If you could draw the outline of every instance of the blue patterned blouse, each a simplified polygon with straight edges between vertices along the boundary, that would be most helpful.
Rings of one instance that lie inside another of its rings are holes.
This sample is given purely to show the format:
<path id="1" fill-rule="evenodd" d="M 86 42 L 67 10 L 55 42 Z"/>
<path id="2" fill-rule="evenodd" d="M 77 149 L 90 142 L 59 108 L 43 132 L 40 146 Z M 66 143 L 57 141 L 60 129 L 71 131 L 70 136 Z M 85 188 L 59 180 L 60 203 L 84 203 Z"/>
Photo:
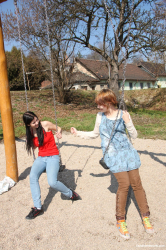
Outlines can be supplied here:
<path id="1" fill-rule="evenodd" d="M 139 168 L 141 164 L 139 155 L 128 138 L 126 132 L 126 127 L 124 122 L 122 118 L 123 113 L 121 110 L 121 114 L 119 119 L 117 119 L 114 132 L 107 152 L 105 156 L 104 160 L 107 165 L 112 173 L 116 173 L 121 172 L 133 170 Z M 107 118 L 105 114 L 103 113 L 102 115 L 100 127 L 99 128 L 101 140 L 101 146 L 104 155 L 104 153 L 107 147 L 111 133 L 115 120 L 111 120 Z"/>

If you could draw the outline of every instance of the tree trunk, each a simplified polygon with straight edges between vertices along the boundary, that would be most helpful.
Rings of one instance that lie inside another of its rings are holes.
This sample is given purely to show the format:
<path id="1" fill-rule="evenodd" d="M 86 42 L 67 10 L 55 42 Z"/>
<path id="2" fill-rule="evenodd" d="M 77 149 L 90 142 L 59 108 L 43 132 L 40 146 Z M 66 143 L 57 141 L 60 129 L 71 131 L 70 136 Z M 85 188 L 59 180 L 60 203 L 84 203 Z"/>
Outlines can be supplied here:
<path id="1" fill-rule="evenodd" d="M 111 67 L 111 72 L 110 77 L 108 81 L 108 88 L 110 89 L 114 92 L 116 96 L 118 101 L 119 101 L 119 89 L 118 85 L 119 75 L 119 69 L 117 65 L 115 64 L 117 63 L 113 63 L 109 66 Z"/>
<path id="2" fill-rule="evenodd" d="M 58 90 L 59 100 L 60 103 L 66 104 L 67 102 L 67 98 L 66 91 L 60 87 Z"/>

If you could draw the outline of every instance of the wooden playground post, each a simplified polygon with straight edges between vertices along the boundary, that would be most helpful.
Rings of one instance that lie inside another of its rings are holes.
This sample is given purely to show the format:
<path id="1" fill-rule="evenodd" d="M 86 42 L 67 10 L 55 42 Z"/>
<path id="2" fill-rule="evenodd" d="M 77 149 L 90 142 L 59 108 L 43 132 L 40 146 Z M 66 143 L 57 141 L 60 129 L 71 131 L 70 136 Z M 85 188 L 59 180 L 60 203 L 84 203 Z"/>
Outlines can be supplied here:
<path id="1" fill-rule="evenodd" d="M 3 35 L 2 29 L 1 16 L 0 17 L 0 105 L 2 122 L 3 130 L 3 135 L 5 148 L 6 162 L 6 176 L 10 177 L 12 179 L 16 182 L 18 182 L 18 175 L 17 160 L 16 151 L 15 138 L 14 129 L 13 118 L 11 102 L 9 84 L 7 70 L 7 62 L 4 48 Z M 0 4 L 1 3 L 7 0 L 0 0 Z"/>

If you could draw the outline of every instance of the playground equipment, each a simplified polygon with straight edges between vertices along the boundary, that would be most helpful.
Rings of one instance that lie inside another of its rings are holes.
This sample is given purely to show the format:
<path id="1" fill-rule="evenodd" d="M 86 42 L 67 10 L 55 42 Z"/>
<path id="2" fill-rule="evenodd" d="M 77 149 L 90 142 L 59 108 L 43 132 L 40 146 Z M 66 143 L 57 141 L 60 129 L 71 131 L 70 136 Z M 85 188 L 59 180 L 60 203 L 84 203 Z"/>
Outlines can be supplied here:
<path id="1" fill-rule="evenodd" d="M 58 127 L 57 121 L 56 102 L 55 97 L 54 84 L 53 73 L 53 69 L 51 55 L 51 49 L 49 31 L 48 21 L 47 8 L 47 0 L 44 0 L 45 12 L 46 18 L 47 36 L 49 51 L 49 60 L 50 64 L 51 80 L 52 85 L 53 99 L 54 105 L 55 117 L 56 127 Z M 25 92 L 26 103 L 27 107 L 27 111 L 29 110 L 28 105 L 27 91 L 26 84 L 25 76 L 24 65 L 23 54 L 22 45 L 21 36 L 19 20 L 17 5 L 17 0 L 14 0 L 15 9 L 16 11 L 17 23 L 18 29 L 19 41 L 20 45 L 21 57 L 23 73 L 24 84 Z M 59 172 L 62 172 L 66 167 L 66 166 L 62 164 L 61 152 L 60 151 L 59 139 L 57 137 L 57 145 L 59 153 L 60 161 L 60 167 Z M 35 156 L 34 151 L 33 149 L 33 157 L 35 161 Z"/>
<path id="2" fill-rule="evenodd" d="M 6 176 L 9 177 L 16 182 L 18 182 L 18 172 L 17 161 L 16 150 L 15 139 L 14 128 L 11 101 L 9 83 L 8 79 L 7 70 L 7 62 L 4 47 L 3 34 L 2 30 L 1 15 L 0 17 L 0 106 L 2 122 L 3 130 L 3 134 L 5 150 L 6 160 Z M 5 1 L 7 0 L 0 0 L 0 4 Z"/>
<path id="3" fill-rule="evenodd" d="M 17 164 L 16 151 L 14 131 L 11 102 L 10 95 L 8 78 L 7 73 L 7 66 L 5 53 L 4 48 L 2 29 L 1 20 L 0 21 L 0 103 L 2 122 L 5 148 L 6 158 L 6 175 L 8 176 L 16 182 L 18 181 L 18 173 Z M 131 12 L 131 17 L 128 32 L 127 44 L 125 50 L 125 54 L 123 51 L 113 25 L 111 16 L 105 1 L 104 2 L 105 8 L 108 13 L 113 29 L 121 51 L 123 55 L 125 60 L 123 72 L 123 76 L 122 95 L 120 99 L 119 109 L 121 106 L 124 110 L 124 91 L 125 75 L 126 67 L 127 49 L 129 38 L 131 23 L 132 16 L 134 4 L 134 0 L 133 1 Z M 56 108 L 53 79 L 52 65 L 51 56 L 49 36 L 49 32 L 47 12 L 47 5 L 45 0 L 45 8 L 46 20 L 49 51 L 50 67 L 52 83 L 53 94 L 55 113 L 56 126 L 57 125 Z M 26 90 L 25 75 L 23 71 L 25 89 L 26 97 L 27 109 L 28 111 L 27 92 Z M 17 23 L 19 24 L 17 9 L 17 0 L 14 0 L 17 16 Z M 60 160 L 60 165 L 62 166 L 62 170 L 65 167 Z M 0 4 L 1 3 L 8 0 L 0 0 Z M 19 35 L 20 44 L 21 46 L 21 39 Z M 59 140 L 58 142 L 58 149 L 59 147 Z M 23 65 L 23 58 L 22 63 Z M 23 69 L 24 71 L 24 64 Z M 19 26 L 18 24 L 18 30 Z M 60 157 L 61 160 L 61 154 Z M 19 34 L 20 36 L 20 31 Z"/>

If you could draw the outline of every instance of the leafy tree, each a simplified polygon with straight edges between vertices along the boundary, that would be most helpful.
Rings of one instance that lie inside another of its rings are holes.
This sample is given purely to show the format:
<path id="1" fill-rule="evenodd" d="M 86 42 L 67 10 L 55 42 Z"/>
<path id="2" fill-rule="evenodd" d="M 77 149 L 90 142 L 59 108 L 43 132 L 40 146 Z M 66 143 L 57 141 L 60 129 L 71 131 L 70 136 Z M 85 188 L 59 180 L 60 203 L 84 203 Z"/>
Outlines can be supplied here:
<path id="1" fill-rule="evenodd" d="M 40 85 L 41 87 L 41 82 L 47 79 L 48 79 L 47 73 L 45 67 L 44 62 L 33 53 L 33 51 L 31 51 L 26 58 L 25 63 L 25 68 L 26 80 L 27 86 L 29 90 L 32 89 L 39 89 Z"/>
<path id="2" fill-rule="evenodd" d="M 23 54 L 24 67 L 25 75 L 26 79 L 27 89 L 39 89 L 41 82 L 47 78 L 49 78 L 44 70 L 44 66 L 42 65 L 41 60 L 34 55 L 32 51 L 31 51 L 27 57 Z M 23 90 L 24 88 L 24 82 L 23 75 L 21 58 L 21 54 L 20 50 L 15 47 L 14 46 L 10 52 L 6 52 L 7 62 L 8 76 L 9 80 L 10 90 Z"/>
<path id="3" fill-rule="evenodd" d="M 6 52 L 7 62 L 8 76 L 10 88 L 10 90 L 20 90 L 24 89 L 23 77 L 21 61 L 21 55 L 20 50 L 15 47 L 13 47 L 11 51 L 12 52 Z M 25 55 L 24 58 L 25 60 Z"/>

